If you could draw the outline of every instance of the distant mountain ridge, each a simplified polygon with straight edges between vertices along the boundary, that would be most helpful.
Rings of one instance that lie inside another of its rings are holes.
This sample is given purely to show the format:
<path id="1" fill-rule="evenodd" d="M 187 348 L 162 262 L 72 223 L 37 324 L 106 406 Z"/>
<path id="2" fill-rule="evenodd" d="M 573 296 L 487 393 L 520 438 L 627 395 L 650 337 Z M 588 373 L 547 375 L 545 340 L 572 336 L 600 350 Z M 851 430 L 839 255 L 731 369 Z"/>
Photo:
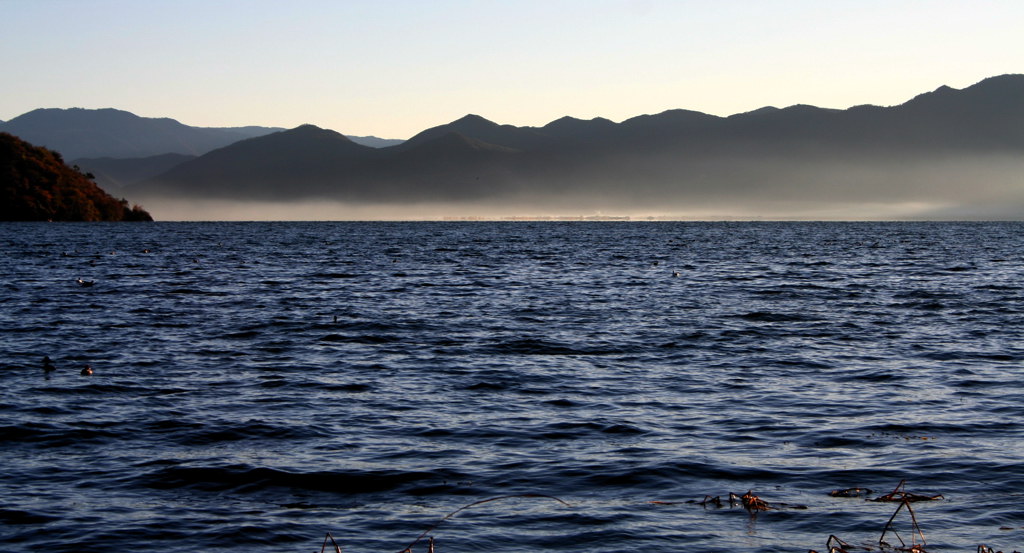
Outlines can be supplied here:
<path id="1" fill-rule="evenodd" d="M 107 157 L 120 158 L 136 158 L 173 153 L 198 156 L 242 139 L 268 134 L 282 129 L 252 126 L 233 128 L 211 128 L 191 127 L 169 118 L 146 118 L 118 109 L 40 108 L 17 117 L 0 125 L 0 130 L 59 152 L 68 159 Z"/>
<path id="2" fill-rule="evenodd" d="M 511 125 L 501 125 L 474 114 L 469 114 L 453 122 L 428 129 L 417 134 L 400 146 L 405 150 L 441 137 L 449 133 L 457 133 L 483 142 L 517 150 L 529 150 L 550 143 L 547 136 L 529 127 L 518 127 Z"/>
<path id="3" fill-rule="evenodd" d="M 949 214 L 970 203 L 973 214 L 999 207 L 1000 213 L 1024 212 L 1021 176 L 1024 172 L 1024 74 L 991 77 L 961 90 L 943 86 L 891 107 L 864 105 L 831 110 L 802 104 L 779 108 L 770 106 L 724 118 L 682 108 L 630 118 L 618 123 L 602 118 L 585 120 L 564 116 L 538 128 L 495 123 L 475 114 L 424 130 L 408 140 L 385 147 L 368 147 L 338 133 L 311 125 L 246 137 L 193 157 L 146 158 L 120 186 L 130 186 L 153 207 L 162 198 L 285 202 L 306 199 L 387 205 L 427 202 L 466 202 L 604 210 L 726 209 L 741 203 L 752 206 L 797 205 L 812 212 L 822 206 L 904 204 L 933 206 Z M 106 159 L 107 165 L 126 175 L 133 161 Z M 83 160 L 83 168 L 101 167 L 101 160 Z"/>
<path id="4" fill-rule="evenodd" d="M 142 158 L 167 154 L 176 154 L 197 156 L 241 140 L 286 130 L 279 127 L 245 126 L 241 127 L 196 127 L 183 124 L 171 118 L 153 118 L 141 117 L 129 112 L 111 108 L 95 109 L 73 108 L 39 108 L 6 122 L 0 122 L 0 130 L 60 152 L 66 159 L 99 158 Z M 400 144 L 401 140 L 364 136 L 351 139 L 377 148 Z"/>
<path id="5" fill-rule="evenodd" d="M 843 110 L 797 105 L 781 108 L 768 107 L 724 118 L 684 109 L 639 116 L 617 123 L 599 118 L 588 121 L 565 117 L 538 128 L 501 125 L 474 114 L 424 131 L 398 146 L 380 149 L 360 148 L 336 133 L 311 126 L 245 140 L 174 167 L 142 186 L 139 193 L 277 201 L 311 198 L 377 202 L 510 200 L 535 197 L 542 202 L 582 197 L 584 204 L 664 206 L 667 202 L 726 201 L 743 198 L 767 202 L 790 196 L 807 202 L 826 194 L 852 202 L 882 191 L 907 202 L 926 185 L 913 180 L 927 165 L 983 156 L 1024 155 L 1024 75 L 1006 75 L 987 79 L 963 90 L 941 87 L 893 107 L 859 106 Z M 966 181 L 965 165 L 958 165 L 942 179 Z"/>
<path id="6" fill-rule="evenodd" d="M 72 108 L 40 108 L 0 124 L 0 130 L 59 152 L 72 163 L 95 175 L 97 183 L 105 189 L 118 190 L 160 174 L 177 164 L 239 141 L 286 130 L 278 127 L 245 126 L 225 128 L 188 126 L 169 118 L 148 118 L 112 108 L 96 109 Z M 351 138 L 356 142 L 379 148 L 399 144 L 404 141 L 365 136 Z"/>

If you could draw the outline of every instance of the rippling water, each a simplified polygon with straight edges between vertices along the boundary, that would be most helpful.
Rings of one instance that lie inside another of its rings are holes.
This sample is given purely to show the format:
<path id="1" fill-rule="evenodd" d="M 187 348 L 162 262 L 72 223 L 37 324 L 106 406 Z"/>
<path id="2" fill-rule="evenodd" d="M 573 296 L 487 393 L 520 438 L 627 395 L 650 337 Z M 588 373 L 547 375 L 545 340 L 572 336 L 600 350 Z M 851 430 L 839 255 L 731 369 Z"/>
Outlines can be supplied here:
<path id="1" fill-rule="evenodd" d="M 828 495 L 831 490 L 865 486 L 876 498 L 906 479 L 906 491 L 944 497 L 912 505 L 929 550 L 974 552 L 980 543 L 1007 551 L 1024 548 L 1024 383 L 1024 224 L 1000 223 L 159 223 L 151 224 L 0 224 L 0 364 L 0 549 L 7 551 L 317 552 L 329 531 L 346 552 L 398 552 L 453 509 L 500 495 L 537 494 L 559 497 L 514 497 L 467 508 L 431 531 L 440 553 L 479 551 L 651 552 L 822 551 L 830 534 L 873 550 L 897 504 Z M 753 517 L 741 507 L 699 505 L 705 497 L 750 491 L 774 507 Z M 893 523 L 909 546 L 911 521 L 903 510 Z M 58 370 L 44 374 L 42 356 L 52 357 Z M 78 375 L 85 363 L 96 369 L 91 378 Z"/>

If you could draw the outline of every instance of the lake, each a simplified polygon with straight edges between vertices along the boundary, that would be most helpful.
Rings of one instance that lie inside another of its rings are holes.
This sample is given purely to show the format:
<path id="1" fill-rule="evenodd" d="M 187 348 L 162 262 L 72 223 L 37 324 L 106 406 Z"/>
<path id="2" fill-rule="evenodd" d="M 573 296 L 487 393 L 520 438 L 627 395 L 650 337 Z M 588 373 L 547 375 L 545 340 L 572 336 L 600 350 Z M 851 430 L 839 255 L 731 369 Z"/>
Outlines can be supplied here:
<path id="1" fill-rule="evenodd" d="M 2 224 L 0 310 L 0 549 L 6 551 L 319 552 L 328 531 L 346 553 L 401 552 L 426 531 L 439 552 L 823 552 L 831 534 L 863 550 L 922 541 L 929 552 L 975 552 L 980 543 L 1005 551 L 1024 548 L 1024 379 L 1024 223 L 527 222 Z M 905 492 L 938 498 L 910 503 L 869 501 L 893 492 L 903 480 Z M 735 499 L 748 492 L 764 504 Z M 426 536 L 411 549 L 427 552 Z M 47 355 L 57 370 L 42 370 Z"/>

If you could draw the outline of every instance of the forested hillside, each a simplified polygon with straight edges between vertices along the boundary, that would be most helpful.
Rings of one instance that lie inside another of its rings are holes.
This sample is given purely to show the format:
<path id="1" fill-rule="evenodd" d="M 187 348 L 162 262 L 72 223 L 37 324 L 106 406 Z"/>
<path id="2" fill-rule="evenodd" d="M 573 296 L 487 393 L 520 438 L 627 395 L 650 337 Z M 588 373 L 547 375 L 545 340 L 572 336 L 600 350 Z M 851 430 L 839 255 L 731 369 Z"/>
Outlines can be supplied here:
<path id="1" fill-rule="evenodd" d="M 138 206 L 129 206 L 127 200 L 114 198 L 93 182 L 88 174 L 84 174 L 75 167 L 69 167 L 59 153 L 30 144 L 10 134 L 0 132 L 0 221 L 152 221 L 150 214 Z"/>

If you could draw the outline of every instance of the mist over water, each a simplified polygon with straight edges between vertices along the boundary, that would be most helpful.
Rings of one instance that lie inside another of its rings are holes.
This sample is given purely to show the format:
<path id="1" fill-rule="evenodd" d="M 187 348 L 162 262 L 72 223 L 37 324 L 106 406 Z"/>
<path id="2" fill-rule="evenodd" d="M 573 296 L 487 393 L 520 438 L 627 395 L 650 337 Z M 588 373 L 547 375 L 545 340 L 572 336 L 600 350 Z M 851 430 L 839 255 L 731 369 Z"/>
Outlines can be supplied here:
<path id="1" fill-rule="evenodd" d="M 564 499 L 516 498 L 477 505 L 432 530 L 440 552 L 477 551 L 822 551 L 830 534 L 872 550 L 897 505 L 828 495 L 832 490 L 864 486 L 880 497 L 905 479 L 907 491 L 944 497 L 913 505 L 930 551 L 973 552 L 981 542 L 1008 552 L 1024 546 L 1022 441 L 1024 389 L 1018 370 L 1024 357 L 1024 223 L 395 223 L 0 224 L 2 383 L 0 390 L 0 541 L 5 551 L 316 551 L 329 530 L 346 551 L 398 552 L 447 513 L 470 503 L 502 495 L 545 494 Z M 774 507 L 751 517 L 741 506 L 700 506 L 703 497 L 750 491 Z M 909 519 L 896 518 L 901 537 L 910 541 Z M 58 370 L 44 374 L 42 356 L 52 357 Z M 96 369 L 92 378 L 78 375 L 84 363 Z"/>
<path id="2" fill-rule="evenodd" d="M 561 177 L 546 179 L 505 174 L 483 182 L 473 194 L 444 193 L 446 200 L 424 199 L 422 191 L 393 191 L 374 199 L 347 198 L 346 185 L 325 183 L 315 188 L 326 191 L 310 195 L 301 188 L 275 187 L 245 200 L 217 196 L 216 189 L 193 195 L 181 190 L 169 196 L 125 189 L 118 192 L 145 206 L 160 221 L 352 221 L 437 220 L 472 217 L 494 219 L 536 216 L 550 217 L 603 215 L 684 220 L 822 220 L 851 221 L 908 220 L 1018 220 L 1024 212 L 1024 163 L 1017 156 L 979 155 L 863 157 L 851 154 L 848 158 L 828 157 L 716 156 L 691 162 L 680 161 L 677 156 L 647 156 L 612 159 L 572 178 Z M 369 190 L 358 196 L 373 195 Z"/>

